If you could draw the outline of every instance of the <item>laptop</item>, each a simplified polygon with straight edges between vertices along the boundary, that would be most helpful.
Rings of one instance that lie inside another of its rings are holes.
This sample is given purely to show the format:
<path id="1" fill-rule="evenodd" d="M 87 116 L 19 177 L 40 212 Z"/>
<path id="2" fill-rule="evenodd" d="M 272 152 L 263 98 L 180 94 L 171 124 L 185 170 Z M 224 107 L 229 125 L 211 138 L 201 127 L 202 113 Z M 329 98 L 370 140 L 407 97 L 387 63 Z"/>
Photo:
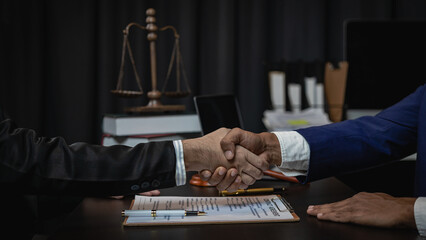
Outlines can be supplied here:
<path id="1" fill-rule="evenodd" d="M 222 95 L 213 95 L 195 96 L 194 101 L 196 110 L 199 117 L 202 135 L 205 135 L 216 130 L 221 127 L 232 128 L 238 127 L 243 129 L 243 124 L 240 110 L 238 102 L 235 96 L 231 94 L 226 94 Z"/>

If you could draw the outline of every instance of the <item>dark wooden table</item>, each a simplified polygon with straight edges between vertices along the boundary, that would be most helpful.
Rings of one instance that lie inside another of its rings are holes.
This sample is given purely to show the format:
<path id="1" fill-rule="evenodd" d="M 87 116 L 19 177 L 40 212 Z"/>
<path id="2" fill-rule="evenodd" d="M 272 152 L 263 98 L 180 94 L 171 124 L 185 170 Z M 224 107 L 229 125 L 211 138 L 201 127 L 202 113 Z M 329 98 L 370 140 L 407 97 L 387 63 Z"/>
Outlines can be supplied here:
<path id="1" fill-rule="evenodd" d="M 77 207 L 51 239 L 167 239 L 171 240 L 184 239 L 201 239 L 205 240 L 212 239 L 216 240 L 233 239 L 271 239 L 376 239 L 402 239 L 406 240 L 419 238 L 416 230 L 408 229 L 385 229 L 321 221 L 307 215 L 306 210 L 309 204 L 322 204 L 342 200 L 353 195 L 355 192 L 335 178 L 329 178 L 306 185 L 301 185 L 271 180 L 258 181 L 253 187 L 287 187 L 283 195 L 293 207 L 300 218 L 300 222 L 290 223 L 238 224 L 208 225 L 176 226 L 141 227 L 123 227 L 122 223 L 124 219 L 121 215 L 121 209 L 129 209 L 131 198 L 119 200 L 100 198 L 87 198 Z M 161 195 L 168 196 L 217 196 L 217 189 L 210 187 L 199 187 L 187 185 L 180 187 L 161 189 Z"/>

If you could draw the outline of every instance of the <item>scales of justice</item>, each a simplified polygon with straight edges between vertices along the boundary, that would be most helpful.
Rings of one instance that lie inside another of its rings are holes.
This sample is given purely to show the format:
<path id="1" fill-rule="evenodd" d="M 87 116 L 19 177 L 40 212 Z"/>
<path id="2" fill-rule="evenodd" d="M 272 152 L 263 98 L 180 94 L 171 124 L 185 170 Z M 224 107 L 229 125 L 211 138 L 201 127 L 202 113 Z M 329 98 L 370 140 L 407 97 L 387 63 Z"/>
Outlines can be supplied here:
<path id="1" fill-rule="evenodd" d="M 126 107 L 123 111 L 130 113 L 156 112 L 177 111 L 185 111 L 185 105 L 164 105 L 160 102 L 163 95 L 167 97 L 176 98 L 186 97 L 191 93 L 183 63 L 182 56 L 180 51 L 179 36 L 176 29 L 170 25 L 160 28 L 156 24 L 155 11 L 152 7 L 146 10 L 146 27 L 134 22 L 129 23 L 123 31 L 123 43 L 120 69 L 116 89 L 111 91 L 111 93 L 117 96 L 126 98 L 139 97 L 143 95 L 143 91 L 140 77 L 137 71 L 133 54 L 128 37 L 132 26 L 142 30 L 147 31 L 147 39 L 149 42 L 150 54 L 151 90 L 147 94 L 149 101 L 146 106 Z M 170 62 L 162 90 L 160 92 L 157 87 L 156 41 L 158 37 L 158 32 L 164 31 L 167 30 L 172 30 L 175 38 L 173 51 L 172 52 Z M 128 90 L 123 90 L 122 85 L 124 74 L 124 69 L 126 50 L 128 54 L 139 90 L 138 91 Z M 174 66 L 175 64 L 176 80 L 176 91 L 165 91 Z M 183 77 L 184 83 L 184 90 L 181 90 L 181 77 Z"/>

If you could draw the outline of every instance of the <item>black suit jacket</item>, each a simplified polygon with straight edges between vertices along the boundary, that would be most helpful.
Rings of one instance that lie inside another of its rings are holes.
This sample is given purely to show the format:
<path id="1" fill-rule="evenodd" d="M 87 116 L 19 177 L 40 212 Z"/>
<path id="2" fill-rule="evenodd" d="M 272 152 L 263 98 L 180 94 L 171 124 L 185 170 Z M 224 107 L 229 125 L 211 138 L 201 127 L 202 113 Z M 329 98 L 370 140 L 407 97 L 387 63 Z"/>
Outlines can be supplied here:
<path id="1" fill-rule="evenodd" d="M 11 192 L 24 193 L 91 195 L 114 195 L 129 194 L 161 188 L 175 186 L 175 174 L 176 160 L 174 147 L 172 142 L 156 142 L 138 145 L 132 148 L 125 146 L 116 146 L 106 147 L 84 143 L 76 143 L 69 145 L 61 137 L 47 138 L 38 136 L 35 131 L 16 127 L 12 120 L 3 117 L 0 121 L 0 186 L 2 191 L 6 190 Z"/>
<path id="2" fill-rule="evenodd" d="M 138 145 L 132 148 L 124 146 L 116 146 L 106 147 L 84 143 L 76 143 L 69 145 L 61 137 L 49 138 L 38 136 L 35 131 L 16 127 L 12 120 L 6 117 L 4 113 L 0 107 L 0 189 L 1 193 L 0 204 L 0 219 L 3 223 L 0 228 L 1 232 L 10 232 L 16 239 L 29 238 L 36 232 L 40 232 L 40 228 L 47 219 L 58 219 L 63 213 L 64 208 L 69 208 L 71 196 L 104 196 L 133 194 L 150 190 L 175 186 L 175 175 L 176 161 L 175 150 L 172 142 L 156 142 Z"/>

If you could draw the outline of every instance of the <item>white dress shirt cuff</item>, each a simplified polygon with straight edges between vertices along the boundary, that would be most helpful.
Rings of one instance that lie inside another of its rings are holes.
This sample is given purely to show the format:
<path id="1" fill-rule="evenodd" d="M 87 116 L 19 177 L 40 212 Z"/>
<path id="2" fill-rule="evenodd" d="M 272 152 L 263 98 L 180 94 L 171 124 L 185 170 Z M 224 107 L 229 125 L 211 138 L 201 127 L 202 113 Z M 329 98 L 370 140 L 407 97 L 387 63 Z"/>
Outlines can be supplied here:
<path id="1" fill-rule="evenodd" d="M 175 176 L 176 182 L 176 186 L 185 185 L 186 181 L 186 171 L 184 161 L 184 156 L 182 142 L 181 140 L 174 140 L 173 143 L 175 149 L 176 161 L 176 172 Z"/>
<path id="2" fill-rule="evenodd" d="M 414 208 L 414 213 L 416 225 L 420 236 L 425 237 L 426 235 L 426 197 L 420 197 L 415 201 Z"/>
<path id="3" fill-rule="evenodd" d="M 280 144 L 282 161 L 280 166 L 277 166 L 285 175 L 290 176 L 306 176 L 309 167 L 310 151 L 309 145 L 302 135 L 295 131 L 285 131 L 283 132 L 273 132 L 277 137 Z"/>

